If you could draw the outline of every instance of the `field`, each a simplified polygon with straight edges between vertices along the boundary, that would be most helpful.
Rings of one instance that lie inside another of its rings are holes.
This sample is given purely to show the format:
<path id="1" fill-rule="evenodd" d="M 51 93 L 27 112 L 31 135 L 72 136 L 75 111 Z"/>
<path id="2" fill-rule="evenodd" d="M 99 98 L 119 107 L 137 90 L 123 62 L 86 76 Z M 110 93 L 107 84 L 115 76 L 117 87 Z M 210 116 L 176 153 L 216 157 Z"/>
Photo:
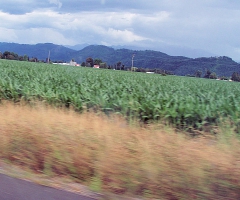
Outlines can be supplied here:
<path id="1" fill-rule="evenodd" d="M 97 69 L 81 68 L 40 64 L 26 63 L 28 62 L 0 61 L 0 98 L 17 102 L 21 100 L 32 102 L 39 100 L 55 106 L 71 107 L 78 111 L 90 110 L 101 111 L 107 114 L 116 113 L 120 114 L 128 120 L 134 118 L 144 122 L 155 121 L 163 121 L 176 127 L 191 130 L 197 129 L 201 130 L 217 125 L 227 117 L 236 128 L 236 132 L 239 125 L 240 97 L 240 83 L 182 77 L 170 76 L 159 76 L 161 75 L 127 72 Z"/>
<path id="2" fill-rule="evenodd" d="M 238 138 L 239 108 L 240 95 L 239 90 L 239 83 L 191 78 L 106 70 L 70 67 L 32 63 L 0 60 L 0 96 L 1 100 L 0 109 L 0 168 L 4 163 L 20 166 L 25 170 L 30 170 L 38 174 L 44 174 L 49 178 L 59 176 L 86 185 L 93 191 L 105 194 L 104 199 L 125 199 L 124 195 L 146 199 L 169 199 L 173 200 L 188 199 L 231 200 L 240 199 L 240 142 Z M 194 138 L 188 134 L 196 132 L 203 134 Z M 121 195 L 120 197 L 110 196 L 113 194 Z"/>

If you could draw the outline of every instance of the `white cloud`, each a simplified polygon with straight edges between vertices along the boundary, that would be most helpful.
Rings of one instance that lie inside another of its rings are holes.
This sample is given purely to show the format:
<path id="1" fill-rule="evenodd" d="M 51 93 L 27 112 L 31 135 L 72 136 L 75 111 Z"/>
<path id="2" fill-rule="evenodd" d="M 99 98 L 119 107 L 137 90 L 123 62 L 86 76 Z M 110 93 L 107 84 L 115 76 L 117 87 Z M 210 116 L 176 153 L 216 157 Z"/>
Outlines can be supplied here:
<path id="1" fill-rule="evenodd" d="M 115 44 L 130 43 L 130 42 L 146 40 L 147 38 L 142 37 L 128 30 L 118 30 L 110 28 L 109 28 L 104 35 L 105 38 L 108 38 L 108 40 Z"/>
<path id="2" fill-rule="evenodd" d="M 6 42 L 10 42 L 17 41 L 18 37 L 14 29 L 11 29 L 0 27 L 0 40 Z"/>
<path id="3" fill-rule="evenodd" d="M 53 29 L 45 28 L 28 28 L 30 29 L 22 30 L 24 29 L 16 31 L 18 38 L 13 42 L 18 42 L 21 38 L 22 43 L 31 44 L 43 43 L 47 43 L 64 44 L 71 45 L 75 44 L 73 40 L 72 39 L 65 36 L 58 31 Z"/>
<path id="4" fill-rule="evenodd" d="M 61 8 L 62 7 L 62 3 L 58 0 L 49 0 L 50 5 L 51 4 L 54 4 L 58 6 L 58 8 Z"/>
<path id="5" fill-rule="evenodd" d="M 239 49 L 240 43 L 239 37 L 240 33 L 239 18 L 240 20 L 240 2 L 235 1 L 217 0 L 157 0 L 95 0 L 44 0 L 40 1 L 34 0 L 15 0 L 9 0 L 7 4 L 1 5 L 0 12 L 0 41 L 16 42 L 20 43 L 49 42 L 53 42 L 59 44 L 77 44 L 81 43 L 119 45 L 130 45 L 132 44 L 156 49 L 168 44 L 171 48 L 178 47 L 197 49 L 201 49 L 219 55 L 225 55 L 236 58 L 240 57 L 240 53 Z"/>

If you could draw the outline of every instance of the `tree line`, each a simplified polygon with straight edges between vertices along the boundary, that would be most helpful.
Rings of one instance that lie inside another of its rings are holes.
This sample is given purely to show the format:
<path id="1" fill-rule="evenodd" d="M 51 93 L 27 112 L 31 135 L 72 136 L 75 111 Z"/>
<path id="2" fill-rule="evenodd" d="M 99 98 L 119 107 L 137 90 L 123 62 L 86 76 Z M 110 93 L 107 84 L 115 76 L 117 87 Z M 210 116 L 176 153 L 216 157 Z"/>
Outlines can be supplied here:
<path id="1" fill-rule="evenodd" d="M 83 67 L 94 67 L 94 65 L 98 65 L 100 69 L 101 68 L 105 69 L 120 70 L 127 71 L 140 72 L 147 73 L 145 72 L 150 72 L 158 74 L 167 75 L 175 75 L 170 71 L 165 70 L 154 68 L 155 69 L 147 68 L 136 67 L 130 66 L 132 67 L 126 66 L 120 61 L 117 62 L 117 63 L 109 65 L 105 62 L 104 63 L 101 59 L 97 58 L 94 59 L 90 57 L 89 57 L 85 60 L 87 61 L 82 62 L 81 65 Z"/>
<path id="2" fill-rule="evenodd" d="M 22 55 L 24 56 L 18 55 L 19 54 L 13 52 L 5 51 L 4 53 L 0 52 L 0 59 L 14 60 L 21 61 L 37 62 L 45 62 L 44 60 L 40 60 L 36 57 L 32 57 L 31 59 L 28 55 Z"/>
<path id="3" fill-rule="evenodd" d="M 189 74 L 185 76 L 200 78 L 213 79 L 226 80 L 230 80 L 238 82 L 240 82 L 240 74 L 236 72 L 233 72 L 232 76 L 230 77 L 222 76 L 218 77 L 220 76 L 216 76 L 218 75 L 214 72 L 209 71 L 211 70 L 206 70 L 206 72 L 204 76 L 202 76 L 202 71 L 198 70 L 194 73 L 196 74 L 190 75 Z"/>
<path id="4" fill-rule="evenodd" d="M 144 72 L 142 73 L 150 72 L 158 74 L 167 75 L 174 75 L 174 73 L 173 72 L 157 68 L 152 69 L 152 68 L 131 67 L 127 67 L 120 61 L 115 64 L 109 65 L 105 62 L 98 58 L 92 59 L 94 58 L 89 57 L 85 60 L 86 61 L 81 63 L 82 68 L 83 67 L 94 67 L 92 66 L 97 65 L 100 67 L 98 68 L 117 70 L 131 71 L 138 72 Z M 3 53 L 0 52 L 0 59 L 15 60 L 22 61 L 37 62 L 41 62 L 52 63 L 50 59 L 49 61 L 47 57 L 45 61 L 43 60 L 39 60 L 39 59 L 35 57 L 29 58 L 29 56 L 25 55 L 21 56 L 16 53 L 7 51 Z M 206 70 L 205 74 L 202 77 L 202 71 L 198 70 L 193 74 L 192 75 L 188 74 L 186 76 L 192 77 L 203 78 L 212 79 L 229 80 L 229 78 L 224 76 L 218 77 L 216 73 L 209 70 Z M 234 72 L 230 78 L 233 82 L 234 81 L 240 82 L 240 73 L 236 72 Z M 54 61 L 57 63 L 62 63 L 65 61 Z"/>

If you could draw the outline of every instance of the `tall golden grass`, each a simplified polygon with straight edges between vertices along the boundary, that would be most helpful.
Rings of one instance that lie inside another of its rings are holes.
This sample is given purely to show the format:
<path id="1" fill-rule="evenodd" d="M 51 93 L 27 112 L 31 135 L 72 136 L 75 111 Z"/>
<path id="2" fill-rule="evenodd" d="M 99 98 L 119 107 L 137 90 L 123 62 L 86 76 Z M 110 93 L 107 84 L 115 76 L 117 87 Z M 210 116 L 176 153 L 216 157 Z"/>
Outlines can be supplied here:
<path id="1" fill-rule="evenodd" d="M 71 177 L 76 181 L 83 183 L 96 191 L 106 191 L 119 194 L 138 195 L 146 198 L 175 199 L 240 199 L 240 143 L 231 132 L 231 128 L 219 130 L 218 134 L 215 138 L 207 137 L 188 138 L 183 134 L 177 134 L 173 129 L 159 125 L 150 125 L 144 128 L 140 126 L 127 124 L 124 120 L 116 116 L 107 117 L 101 114 L 91 113 L 78 114 L 74 112 L 42 106 L 26 106 L 4 103 L 0 108 L 0 159 L 29 168 L 39 173 L 44 173 L 50 176 L 63 175 Z M 222 126 L 227 127 L 227 123 Z"/>

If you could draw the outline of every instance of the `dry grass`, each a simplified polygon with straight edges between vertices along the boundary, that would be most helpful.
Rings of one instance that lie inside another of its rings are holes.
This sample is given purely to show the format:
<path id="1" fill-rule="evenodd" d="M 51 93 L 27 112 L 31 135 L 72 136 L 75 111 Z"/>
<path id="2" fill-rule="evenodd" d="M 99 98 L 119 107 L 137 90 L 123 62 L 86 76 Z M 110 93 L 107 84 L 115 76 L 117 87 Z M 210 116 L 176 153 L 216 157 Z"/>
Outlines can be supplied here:
<path id="1" fill-rule="evenodd" d="M 230 128 L 220 132 L 218 138 L 187 138 L 182 134 L 177 134 L 169 128 L 153 125 L 148 127 L 130 126 L 122 119 L 116 116 L 106 117 L 100 114 L 86 113 L 80 115 L 74 112 L 40 106 L 30 107 L 6 103 L 0 106 L 0 159 L 25 167 L 30 168 L 36 172 L 46 174 L 50 176 L 60 175 L 69 176 L 87 185 L 95 191 L 107 191 L 119 194 L 138 195 L 146 198 L 179 199 L 240 199 L 240 142 L 232 135 L 226 134 L 226 131 L 231 132 Z"/>

